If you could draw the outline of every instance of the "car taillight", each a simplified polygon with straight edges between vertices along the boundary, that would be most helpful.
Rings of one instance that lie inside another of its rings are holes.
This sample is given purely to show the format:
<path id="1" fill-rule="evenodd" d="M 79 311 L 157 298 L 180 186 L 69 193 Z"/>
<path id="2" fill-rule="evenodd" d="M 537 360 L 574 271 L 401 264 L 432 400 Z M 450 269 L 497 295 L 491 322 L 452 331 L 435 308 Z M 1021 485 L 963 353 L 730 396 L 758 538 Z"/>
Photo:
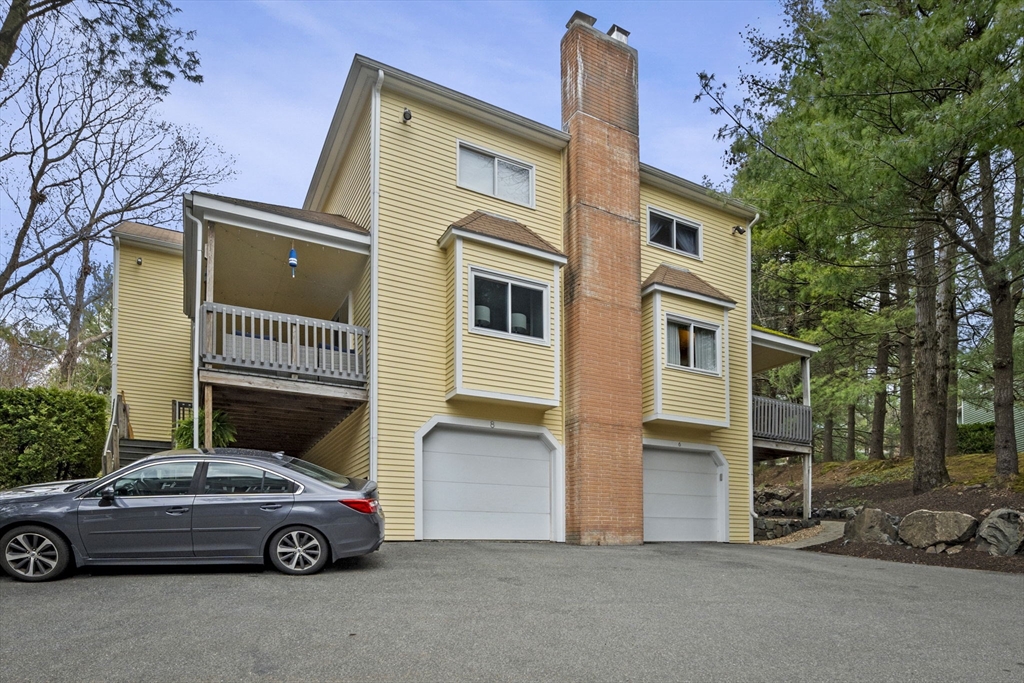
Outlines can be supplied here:
<path id="1" fill-rule="evenodd" d="M 374 514 L 379 508 L 379 504 L 377 500 L 373 499 L 344 499 L 337 501 L 340 503 L 352 509 L 365 514 Z"/>

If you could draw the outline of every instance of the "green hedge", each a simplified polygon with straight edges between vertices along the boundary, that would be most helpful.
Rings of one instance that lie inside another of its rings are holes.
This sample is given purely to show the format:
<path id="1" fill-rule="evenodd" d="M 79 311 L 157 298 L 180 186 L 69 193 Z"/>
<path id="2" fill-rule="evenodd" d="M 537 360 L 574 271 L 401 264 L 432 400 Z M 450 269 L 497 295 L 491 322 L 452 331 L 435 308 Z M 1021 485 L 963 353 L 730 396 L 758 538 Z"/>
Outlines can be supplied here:
<path id="1" fill-rule="evenodd" d="M 45 481 L 80 478 L 96 476 L 101 466 L 102 451 L 107 431 L 107 399 L 103 396 L 75 391 L 41 388 L 27 389 L 0 389 L 0 489 Z"/>
<path id="2" fill-rule="evenodd" d="M 957 454 L 994 453 L 994 439 L 995 425 L 993 421 L 985 423 L 959 424 L 957 430 Z"/>

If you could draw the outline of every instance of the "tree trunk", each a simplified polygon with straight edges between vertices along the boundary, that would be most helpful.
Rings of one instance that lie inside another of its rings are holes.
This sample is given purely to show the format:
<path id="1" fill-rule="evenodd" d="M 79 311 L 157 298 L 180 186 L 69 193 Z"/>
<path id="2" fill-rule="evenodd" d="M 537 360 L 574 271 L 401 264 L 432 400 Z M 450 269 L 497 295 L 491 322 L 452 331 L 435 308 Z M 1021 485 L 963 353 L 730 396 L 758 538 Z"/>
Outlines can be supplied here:
<path id="1" fill-rule="evenodd" d="M 919 494 L 950 482 L 945 465 L 940 416 L 937 377 L 939 348 L 938 340 L 936 300 L 937 282 L 935 252 L 935 226 L 929 222 L 918 225 L 914 249 L 914 261 L 916 269 L 915 306 L 914 381 L 914 425 L 915 437 L 913 491 Z"/>
<path id="2" fill-rule="evenodd" d="M 824 418 L 823 435 L 822 460 L 825 462 L 832 462 L 834 459 L 834 419 L 831 412 Z"/>
<path id="3" fill-rule="evenodd" d="M 872 414 L 871 430 L 869 439 L 868 458 L 872 460 L 882 460 L 884 456 L 884 442 L 887 407 L 889 372 L 889 351 L 890 341 L 888 333 L 883 333 L 880 337 L 876 355 L 875 370 L 876 376 L 880 381 L 879 389 L 875 393 Z M 888 278 L 883 278 L 880 288 L 879 313 L 885 310 L 891 304 Z"/>
<path id="4" fill-rule="evenodd" d="M 845 460 L 850 461 L 855 460 L 856 450 L 856 407 L 853 403 L 847 406 L 847 430 L 846 445 Z"/>
<path id="5" fill-rule="evenodd" d="M 12 58 L 21 32 L 25 24 L 31 0 L 11 0 L 11 4 L 0 31 L 0 82 Z"/>
<path id="6" fill-rule="evenodd" d="M 58 367 L 60 385 L 70 389 L 82 350 L 81 338 L 83 318 L 86 306 L 86 290 L 89 278 L 92 272 L 91 253 L 91 242 L 87 240 L 82 243 L 81 262 L 76 276 L 72 298 L 67 302 L 68 320 L 64 350 L 60 357 Z"/>
<path id="7" fill-rule="evenodd" d="M 899 395 L 899 413 L 900 429 L 899 458 L 913 457 L 914 451 L 914 392 L 913 337 L 904 329 L 899 335 L 898 344 L 898 362 L 900 382 Z M 900 262 L 897 267 L 896 288 L 897 305 L 902 309 L 910 306 L 910 277 L 907 262 Z"/>
<path id="8" fill-rule="evenodd" d="M 946 409 L 946 423 L 945 454 L 947 458 L 957 454 L 958 416 L 958 369 L 957 365 L 958 343 L 958 338 L 955 333 L 949 337 L 950 347 L 948 351 L 950 358 L 948 391 Z"/>

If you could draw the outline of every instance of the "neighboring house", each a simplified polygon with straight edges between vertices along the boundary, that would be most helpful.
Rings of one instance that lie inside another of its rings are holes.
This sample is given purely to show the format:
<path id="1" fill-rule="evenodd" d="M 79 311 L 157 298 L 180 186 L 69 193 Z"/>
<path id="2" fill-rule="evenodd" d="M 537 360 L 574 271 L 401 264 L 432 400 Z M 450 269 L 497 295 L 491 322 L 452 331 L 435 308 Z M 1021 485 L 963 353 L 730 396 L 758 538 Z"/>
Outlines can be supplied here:
<path id="1" fill-rule="evenodd" d="M 960 405 L 958 417 L 959 424 L 969 424 L 994 422 L 995 418 L 993 407 L 991 401 L 984 403 L 973 403 L 963 400 Z M 1014 405 L 1013 409 L 1015 438 L 1018 451 L 1024 450 L 1024 406 Z"/>
<path id="2" fill-rule="evenodd" d="M 750 542 L 752 525 L 752 460 L 810 453 L 810 410 L 806 391 L 803 405 L 752 397 L 752 372 L 800 360 L 806 388 L 813 346 L 750 326 L 749 228 L 758 218 L 754 208 L 639 162 L 637 56 L 622 28 L 598 32 L 591 17 L 575 14 L 562 41 L 563 129 L 557 130 L 363 57 L 355 57 L 303 206 L 297 209 L 194 192 L 184 197 L 183 233 L 127 224 L 116 229 L 115 393 L 128 402 L 135 439 L 165 441 L 185 401 L 225 411 L 238 431 L 238 446 L 286 451 L 338 471 L 379 481 L 389 540 L 454 538 L 555 540 L 591 544 L 687 540 Z"/>

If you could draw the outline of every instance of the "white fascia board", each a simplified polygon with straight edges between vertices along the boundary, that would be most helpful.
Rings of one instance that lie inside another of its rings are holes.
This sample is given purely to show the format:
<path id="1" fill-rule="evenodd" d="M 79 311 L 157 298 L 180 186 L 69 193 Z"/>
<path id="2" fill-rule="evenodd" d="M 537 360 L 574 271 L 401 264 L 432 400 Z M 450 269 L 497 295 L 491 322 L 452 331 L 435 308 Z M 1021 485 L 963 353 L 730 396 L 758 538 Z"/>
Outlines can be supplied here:
<path id="1" fill-rule="evenodd" d="M 674 175 L 644 163 L 640 163 L 640 181 L 668 191 L 706 206 L 711 207 L 749 221 L 758 215 L 757 209 L 741 201 L 717 193 L 699 184 Z"/>
<path id="2" fill-rule="evenodd" d="M 476 242 L 531 256 L 540 259 L 561 265 L 565 265 L 567 261 L 566 257 L 505 240 L 453 227 L 449 227 L 437 242 L 442 249 L 447 249 L 455 238 Z"/>
<path id="3" fill-rule="evenodd" d="M 564 150 L 570 138 L 567 133 L 516 114 L 368 58 L 358 54 L 354 57 L 302 207 L 316 210 L 320 205 L 351 135 L 352 130 L 380 72 L 384 74 L 389 88 L 428 103 L 504 130 L 556 150 Z"/>
<path id="4" fill-rule="evenodd" d="M 448 392 L 445 397 L 446 401 L 458 398 L 469 399 L 479 399 L 491 401 L 502 402 L 530 407 L 534 406 L 549 409 L 559 406 L 559 400 L 555 398 L 549 399 L 525 395 L 481 390 L 459 387 Z"/>
<path id="5" fill-rule="evenodd" d="M 183 250 L 182 245 L 176 244 L 154 239 L 130 234 L 114 232 L 112 236 L 119 239 L 124 242 L 141 245 L 153 250 L 174 254 L 181 254 Z"/>
<path id="6" fill-rule="evenodd" d="M 371 238 L 368 234 L 362 234 L 263 211 L 249 207 L 242 207 L 212 198 L 195 195 L 193 199 L 193 210 L 195 215 L 205 221 L 224 223 L 288 238 L 301 240 L 365 255 L 369 255 Z"/>
<path id="7" fill-rule="evenodd" d="M 676 288 L 659 283 L 654 283 L 643 289 L 640 296 L 645 296 L 650 293 L 655 292 L 659 292 L 678 296 L 711 304 L 730 310 L 736 307 L 736 303 L 719 299 L 690 291 Z"/>
<path id="8" fill-rule="evenodd" d="M 759 330 L 751 329 L 750 335 L 752 344 L 805 357 L 809 357 L 821 350 L 819 346 L 774 334 L 764 332 Z"/>
<path id="9" fill-rule="evenodd" d="M 718 428 L 728 428 L 730 424 L 726 420 L 713 420 L 702 418 L 689 417 L 678 415 L 663 413 L 655 413 L 647 415 L 643 419 L 643 423 L 658 421 L 673 422 L 703 426 Z"/>

